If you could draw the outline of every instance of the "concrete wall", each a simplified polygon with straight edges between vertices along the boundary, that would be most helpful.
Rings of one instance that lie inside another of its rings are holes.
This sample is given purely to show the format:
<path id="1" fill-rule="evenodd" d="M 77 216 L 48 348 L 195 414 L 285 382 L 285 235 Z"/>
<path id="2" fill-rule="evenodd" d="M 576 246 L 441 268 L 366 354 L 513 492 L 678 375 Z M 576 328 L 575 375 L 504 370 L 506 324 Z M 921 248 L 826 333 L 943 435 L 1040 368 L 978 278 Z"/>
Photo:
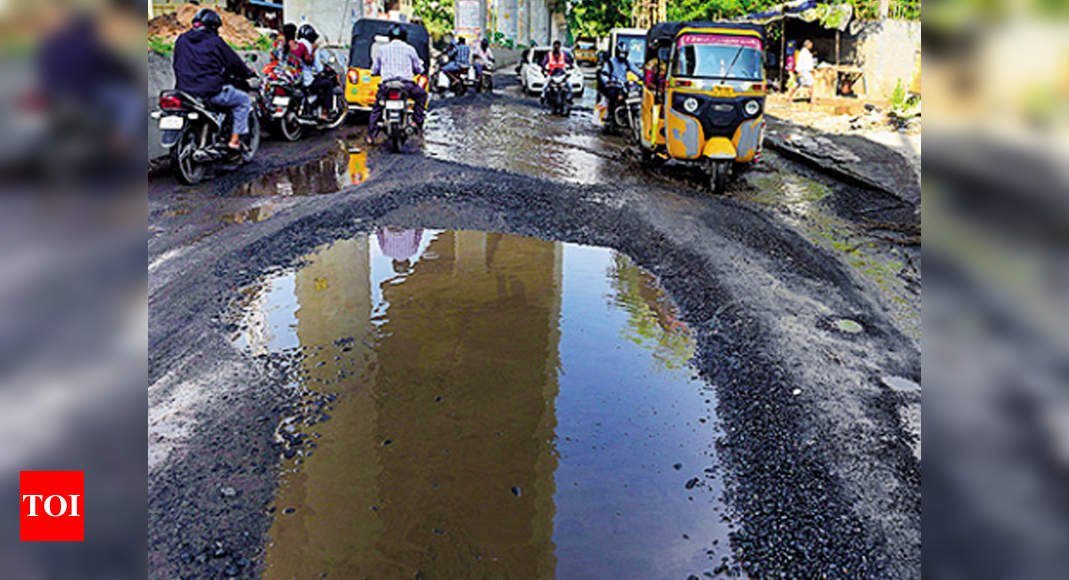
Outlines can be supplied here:
<path id="1" fill-rule="evenodd" d="M 345 44 L 349 43 L 352 26 L 352 22 L 361 17 L 364 3 L 362 0 L 291 0 L 284 0 L 284 17 L 286 22 L 292 22 L 299 25 L 306 22 L 314 26 L 321 36 L 320 44 L 324 43 L 323 37 L 330 44 Z"/>
<path id="2" fill-rule="evenodd" d="M 917 56 L 921 49 L 921 23 L 917 21 L 884 20 L 884 21 L 863 22 L 855 38 L 853 50 L 861 67 L 865 72 L 869 95 L 886 99 L 890 96 L 899 80 L 904 88 L 909 88 L 919 62 Z"/>

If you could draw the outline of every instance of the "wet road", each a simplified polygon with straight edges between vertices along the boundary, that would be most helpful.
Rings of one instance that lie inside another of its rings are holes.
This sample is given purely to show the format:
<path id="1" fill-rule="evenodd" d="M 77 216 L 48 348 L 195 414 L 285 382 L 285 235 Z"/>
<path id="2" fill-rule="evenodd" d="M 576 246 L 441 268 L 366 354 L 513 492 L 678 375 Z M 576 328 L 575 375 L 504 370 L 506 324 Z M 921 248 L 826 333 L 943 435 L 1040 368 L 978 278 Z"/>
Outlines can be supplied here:
<path id="1" fill-rule="evenodd" d="M 642 172 L 624 141 L 593 128 L 593 90 L 567 120 L 550 115 L 506 80 L 496 93 L 434 102 L 424 139 L 403 156 L 364 146 L 358 125 L 290 144 L 268 141 L 256 162 L 198 187 L 180 187 L 165 173 L 149 178 L 151 566 L 155 577 L 210 574 L 280 577 L 668 577 L 734 574 L 847 577 L 919 577 L 919 391 L 893 387 L 919 380 L 919 274 L 911 273 L 920 256 L 858 239 L 841 207 L 867 197 L 773 156 L 714 199 L 685 171 Z"/>

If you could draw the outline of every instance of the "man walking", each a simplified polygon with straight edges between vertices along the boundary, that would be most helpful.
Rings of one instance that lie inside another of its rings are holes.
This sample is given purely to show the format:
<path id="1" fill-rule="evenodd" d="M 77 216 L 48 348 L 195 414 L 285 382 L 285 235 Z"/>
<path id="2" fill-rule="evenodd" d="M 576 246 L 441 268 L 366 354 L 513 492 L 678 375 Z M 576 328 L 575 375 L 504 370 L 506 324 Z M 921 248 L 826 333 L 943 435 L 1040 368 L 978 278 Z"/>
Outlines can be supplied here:
<path id="1" fill-rule="evenodd" d="M 795 69 L 797 77 L 797 81 L 795 85 L 791 90 L 788 97 L 789 101 L 793 102 L 795 94 L 800 87 L 808 87 L 810 102 L 812 99 L 812 88 L 814 84 L 814 78 L 813 73 L 815 66 L 814 57 L 811 51 L 813 44 L 811 40 L 807 39 L 804 43 L 796 58 Z"/>

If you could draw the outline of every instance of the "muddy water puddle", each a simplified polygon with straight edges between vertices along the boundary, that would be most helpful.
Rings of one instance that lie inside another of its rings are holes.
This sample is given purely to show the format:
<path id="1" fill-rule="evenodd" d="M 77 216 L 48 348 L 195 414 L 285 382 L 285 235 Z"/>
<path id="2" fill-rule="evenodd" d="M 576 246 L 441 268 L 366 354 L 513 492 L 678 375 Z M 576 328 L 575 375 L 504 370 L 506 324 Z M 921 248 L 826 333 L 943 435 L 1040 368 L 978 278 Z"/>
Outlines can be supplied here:
<path id="1" fill-rule="evenodd" d="M 299 390 L 319 404 L 311 422 L 283 421 L 279 440 L 298 441 L 284 457 L 267 549 L 265 577 L 274 578 L 512 577 L 681 578 L 715 568 L 726 553 L 728 527 L 723 519 L 713 442 L 717 435 L 712 396 L 687 362 L 694 355 L 694 339 L 656 279 L 615 251 L 494 233 L 387 228 L 322 247 L 307 258 L 299 269 L 274 276 L 246 290 L 246 327 L 234 340 L 250 352 L 302 351 Z"/>
<path id="2" fill-rule="evenodd" d="M 343 140 L 338 140 L 337 145 L 316 159 L 267 172 L 252 180 L 237 186 L 231 195 L 246 196 L 291 196 L 335 193 L 345 188 L 361 184 L 369 177 L 366 151 L 348 144 Z"/>
<path id="3" fill-rule="evenodd" d="M 622 138 L 604 135 L 593 123 L 594 91 L 591 86 L 576 105 L 577 109 L 567 118 L 553 116 L 544 108 L 537 105 L 537 97 L 529 97 L 532 107 L 506 102 L 437 108 L 430 111 L 425 127 L 425 154 L 429 157 L 573 183 L 588 184 L 617 181 L 622 173 L 634 168 L 628 164 L 625 153 L 626 143 Z"/>

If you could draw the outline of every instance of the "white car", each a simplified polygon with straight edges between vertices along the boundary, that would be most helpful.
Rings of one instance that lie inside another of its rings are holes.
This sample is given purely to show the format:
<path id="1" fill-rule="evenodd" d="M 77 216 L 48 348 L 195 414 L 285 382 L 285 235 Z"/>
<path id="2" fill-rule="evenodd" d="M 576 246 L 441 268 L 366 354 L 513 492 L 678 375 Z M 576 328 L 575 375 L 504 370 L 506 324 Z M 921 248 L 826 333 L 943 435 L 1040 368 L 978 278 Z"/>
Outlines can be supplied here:
<path id="1" fill-rule="evenodd" d="M 520 63 L 517 68 L 523 90 L 526 94 L 540 95 L 546 81 L 542 71 L 541 64 L 546 55 L 551 51 L 551 47 L 540 47 L 525 50 L 521 57 Z M 579 100 L 583 95 L 585 87 L 583 74 L 578 67 L 573 64 L 567 71 L 569 84 L 573 94 L 573 99 Z M 571 51 L 567 48 L 561 49 L 571 57 Z"/>

